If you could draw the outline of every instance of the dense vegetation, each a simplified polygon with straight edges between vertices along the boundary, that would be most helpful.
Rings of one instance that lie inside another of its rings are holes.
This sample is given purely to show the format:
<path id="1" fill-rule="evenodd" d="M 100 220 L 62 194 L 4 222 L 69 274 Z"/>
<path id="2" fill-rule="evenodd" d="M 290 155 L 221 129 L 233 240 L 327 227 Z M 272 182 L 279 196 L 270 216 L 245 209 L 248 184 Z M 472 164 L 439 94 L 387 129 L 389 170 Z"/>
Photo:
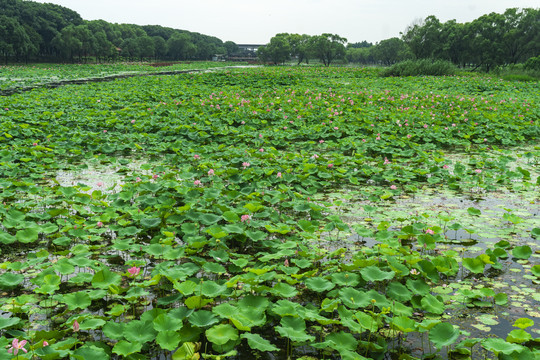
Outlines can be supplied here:
<path id="1" fill-rule="evenodd" d="M 540 102 L 537 83 L 513 83 L 479 76 L 380 78 L 377 69 L 274 67 L 167 76 L 134 77 L 111 82 L 35 90 L 2 98 L 0 118 L 0 310 L 0 359 L 62 359 L 143 359 L 156 358 L 188 359 L 263 358 L 267 352 L 281 359 L 382 359 L 389 354 L 404 359 L 451 356 L 531 359 L 538 355 L 538 243 L 539 230 L 532 208 L 538 201 Z M 426 190 L 439 196 L 442 204 L 433 209 L 408 207 L 395 217 L 384 209 L 410 197 L 419 202 Z M 521 206 L 506 200 L 498 213 L 482 209 L 480 199 L 498 195 L 504 199 L 522 199 Z M 511 329 L 487 337 L 491 326 L 504 319 Z M 454 200 L 468 208 L 442 208 Z M 470 237 L 462 241 L 453 234 L 466 230 Z M 472 333 L 465 320 L 485 333 Z M 508 150 L 527 143 L 527 150 Z M 504 276 L 519 273 L 512 281 Z"/>
<path id="2" fill-rule="evenodd" d="M 276 63 L 280 63 L 294 57 L 299 63 L 313 59 L 318 59 L 326 65 L 335 58 L 354 63 L 389 65 L 405 60 L 420 59 L 441 60 L 450 62 L 459 67 L 482 68 L 488 72 L 498 66 L 523 63 L 540 53 L 540 9 L 528 8 L 524 9 L 510 8 L 502 14 L 492 13 L 480 17 L 469 23 L 460 24 L 453 20 L 442 23 L 433 15 L 418 23 L 413 24 L 406 29 L 400 38 L 396 37 L 384 40 L 374 45 L 367 42 L 349 44 L 345 47 L 346 40 L 336 35 L 326 34 L 315 36 L 292 34 L 277 34 L 260 53 L 261 58 L 266 61 L 270 60 Z"/>
<path id="3" fill-rule="evenodd" d="M 76 61 L 81 62 L 92 56 L 98 61 L 122 59 L 147 59 L 156 58 L 170 60 L 211 60 L 213 55 L 230 53 L 238 50 L 233 42 L 224 43 L 220 39 L 202 34 L 155 25 L 141 26 L 130 24 L 114 24 L 101 20 L 85 21 L 74 11 L 58 5 L 47 3 L 43 4 L 30 1 L 16 0 L 0 0 L 0 56 L 5 62 L 12 61 Z"/>

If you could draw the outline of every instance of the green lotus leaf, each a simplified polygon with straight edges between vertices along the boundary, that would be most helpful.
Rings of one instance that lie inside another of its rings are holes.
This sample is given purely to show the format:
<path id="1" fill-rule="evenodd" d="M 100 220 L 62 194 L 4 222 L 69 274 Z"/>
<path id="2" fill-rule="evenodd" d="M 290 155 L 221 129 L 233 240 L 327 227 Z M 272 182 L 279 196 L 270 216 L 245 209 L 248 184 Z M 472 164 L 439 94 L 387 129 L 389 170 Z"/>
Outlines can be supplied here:
<path id="1" fill-rule="evenodd" d="M 229 324 L 219 324 L 207 329 L 205 333 L 208 340 L 217 345 L 223 345 L 232 340 L 237 340 L 239 337 L 238 330 Z"/>
<path id="2" fill-rule="evenodd" d="M 293 341 L 298 342 L 311 341 L 315 340 L 315 337 L 307 334 L 305 330 L 306 330 L 306 325 L 304 320 L 300 318 L 296 317 L 284 317 L 281 319 L 280 326 L 275 327 L 276 330 L 281 336 L 286 337 Z"/>
<path id="3" fill-rule="evenodd" d="M 168 331 L 177 331 L 182 328 L 183 324 L 182 320 L 178 319 L 167 314 L 159 314 L 153 321 L 153 326 L 155 330 L 159 332 Z"/>
<path id="4" fill-rule="evenodd" d="M 477 216 L 481 215 L 481 211 L 478 209 L 471 207 L 470 206 L 467 210 L 468 213 L 473 216 Z"/>
<path id="5" fill-rule="evenodd" d="M 117 287 L 120 283 L 122 278 L 119 274 L 112 272 L 107 268 L 103 268 L 103 269 L 97 272 L 93 277 L 91 282 L 93 287 L 101 289 L 107 289 L 111 286 L 116 285 Z"/>
<path id="6" fill-rule="evenodd" d="M 445 308 L 444 303 L 440 301 L 434 296 L 430 294 L 426 294 L 422 299 L 421 302 L 423 309 L 429 312 L 436 314 L 441 314 L 443 313 Z"/>
<path id="7" fill-rule="evenodd" d="M 112 321 L 108 321 L 102 328 L 103 333 L 108 337 L 115 340 L 119 340 L 123 339 L 124 335 L 123 337 L 124 330 L 126 323 L 120 323 Z"/>
<path id="8" fill-rule="evenodd" d="M 112 350 L 112 352 L 116 354 L 121 356 L 126 357 L 132 354 L 138 353 L 142 348 L 142 343 L 134 342 L 130 342 L 123 340 L 122 340 L 115 344 L 115 345 Z"/>
<path id="9" fill-rule="evenodd" d="M 511 331 L 508 335 L 506 339 L 507 342 L 514 343 L 523 343 L 528 341 L 532 339 L 532 335 L 525 331 L 521 329 L 516 329 Z"/>
<path id="10" fill-rule="evenodd" d="M 469 270 L 470 271 L 477 274 L 483 273 L 485 266 L 485 262 L 478 258 L 463 258 L 462 260 L 463 266 Z"/>
<path id="11" fill-rule="evenodd" d="M 360 281 L 360 275 L 355 273 L 344 272 L 340 272 L 338 273 L 333 273 L 331 276 L 333 282 L 338 285 L 343 286 L 347 286 L 354 287 L 358 285 Z"/>
<path id="12" fill-rule="evenodd" d="M 348 287 L 340 290 L 339 293 L 339 298 L 342 300 L 343 304 L 350 308 L 357 309 L 355 308 L 365 307 L 371 304 L 371 299 L 365 292 L 357 290 L 353 288 Z"/>
<path id="13" fill-rule="evenodd" d="M 448 346 L 452 344 L 456 341 L 460 334 L 459 330 L 454 328 L 453 324 L 443 322 L 434 326 L 429 332 L 429 339 L 436 347 L 439 351 L 443 346 Z"/>
<path id="14" fill-rule="evenodd" d="M 146 228 L 153 228 L 159 226 L 161 223 L 161 219 L 159 218 L 154 218 L 150 217 L 148 218 L 144 218 L 140 220 L 141 225 Z"/>
<path id="15" fill-rule="evenodd" d="M 529 327 L 534 325 L 534 321 L 528 318 L 518 318 L 515 322 L 513 326 L 521 329 L 525 329 Z"/>
<path id="16" fill-rule="evenodd" d="M 164 330 L 166 331 L 161 331 L 157 334 L 156 339 L 156 343 L 163 349 L 171 351 L 175 350 L 178 346 L 181 340 L 179 333 L 173 330 Z"/>
<path id="17" fill-rule="evenodd" d="M 205 310 L 200 310 L 193 313 L 189 316 L 188 321 L 193 325 L 197 327 L 203 328 L 208 327 L 218 322 L 219 321 L 217 317 L 209 311 Z"/>
<path id="18" fill-rule="evenodd" d="M 205 232 L 217 239 L 220 239 L 228 235 L 229 235 L 229 233 L 225 231 L 225 228 L 217 225 L 218 224 L 215 224 L 211 226 L 207 228 L 206 228 Z"/>
<path id="19" fill-rule="evenodd" d="M 92 330 L 97 329 L 101 327 L 105 324 L 106 324 L 106 321 L 102 319 L 97 319 L 93 318 L 95 319 L 86 319 L 80 323 L 80 330 Z"/>
<path id="20" fill-rule="evenodd" d="M 226 273 L 226 270 L 224 266 L 218 263 L 214 262 L 207 262 L 203 264 L 202 268 L 207 272 L 211 273 L 222 274 Z"/>
<path id="21" fill-rule="evenodd" d="M 335 284 L 326 279 L 322 277 L 313 277 L 315 278 L 310 278 L 305 281 L 306 286 L 311 290 L 319 293 L 328 291 L 334 288 Z"/>
<path id="22" fill-rule="evenodd" d="M 216 223 L 222 219 L 222 217 L 217 215 L 211 214 L 203 214 L 199 216 L 199 218 L 200 222 L 205 225 L 212 225 Z"/>
<path id="23" fill-rule="evenodd" d="M 527 348 L 525 348 L 519 345 L 507 342 L 505 340 L 498 338 L 489 338 L 482 340 L 481 345 L 486 349 L 496 354 L 496 355 L 501 354 L 509 355 L 515 352 L 520 352 Z"/>
<path id="24" fill-rule="evenodd" d="M 498 293 L 494 296 L 494 300 L 497 305 L 506 305 L 508 302 L 508 295 L 505 293 Z"/>
<path id="25" fill-rule="evenodd" d="M 245 232 L 246 236 L 252 240 L 252 241 L 256 241 L 256 242 L 264 240 L 267 236 L 267 232 L 266 234 L 265 232 L 256 230 L 257 231 L 250 230 L 246 230 Z"/>
<path id="26" fill-rule="evenodd" d="M 144 343 L 152 341 L 155 339 L 156 331 L 154 330 L 152 321 L 133 320 L 126 324 L 123 333 L 124 337 L 129 341 L 136 343 Z"/>
<path id="27" fill-rule="evenodd" d="M 267 340 L 263 338 L 260 335 L 256 334 L 248 333 L 244 333 L 239 337 L 247 339 L 249 345 L 251 349 L 257 350 L 265 352 L 277 351 L 280 349 L 276 347 L 276 346 L 272 344 Z"/>
<path id="28" fill-rule="evenodd" d="M 200 358 L 200 357 L 197 351 L 199 350 L 200 346 L 201 345 L 196 343 L 190 342 L 184 342 L 181 347 L 177 349 L 175 353 L 172 356 L 172 360 L 196 360 Z"/>
<path id="29" fill-rule="evenodd" d="M 226 284 L 224 284 L 220 285 L 213 281 L 205 281 L 200 285 L 201 287 L 201 294 L 207 297 L 212 298 L 219 296 L 223 294 L 227 291 L 227 287 Z"/>
<path id="30" fill-rule="evenodd" d="M 39 233 L 38 234 L 38 229 L 34 227 L 29 227 L 25 229 L 17 231 L 16 236 L 15 236 L 17 240 L 18 241 L 22 243 L 32 243 L 36 241 L 37 241 Z"/>
<path id="31" fill-rule="evenodd" d="M 84 344 L 79 348 L 74 351 L 72 355 L 73 359 L 82 360 L 88 360 L 101 359 L 106 360 L 110 359 L 110 357 L 106 350 L 100 347 L 90 344 Z"/>
<path id="32" fill-rule="evenodd" d="M 68 305 L 68 310 L 74 310 L 78 308 L 85 309 L 90 306 L 92 301 L 88 293 L 81 291 L 78 292 L 70 293 L 63 296 L 62 301 Z"/>
<path id="33" fill-rule="evenodd" d="M 326 336 L 325 340 L 329 345 L 329 347 L 341 353 L 344 351 L 354 351 L 358 346 L 358 341 L 352 334 L 341 331 L 339 332 L 334 332 Z"/>
<path id="34" fill-rule="evenodd" d="M 525 259 L 523 260 L 529 259 L 529 258 L 532 254 L 532 250 L 529 245 L 524 245 L 522 246 L 518 246 L 513 249 L 512 252 L 513 257 L 520 259 Z"/>
<path id="35" fill-rule="evenodd" d="M 388 284 L 387 291 L 387 295 L 391 298 L 401 302 L 409 301 L 412 297 L 412 294 L 406 286 L 400 283 L 396 282 L 390 282 L 392 283 Z"/>
<path id="36" fill-rule="evenodd" d="M 408 279 L 406 283 L 407 287 L 410 289 L 413 294 L 421 295 L 421 296 L 425 295 L 429 293 L 430 289 L 429 285 L 422 279 L 415 279 L 417 280 Z"/>
<path id="37" fill-rule="evenodd" d="M 532 236 L 536 238 L 539 238 L 540 236 L 540 228 L 533 228 L 531 231 Z"/>
<path id="38" fill-rule="evenodd" d="M 0 231 L 0 243 L 7 245 L 14 243 L 17 239 L 16 237 L 12 235 L 1 230 Z"/>
<path id="39" fill-rule="evenodd" d="M 0 276 L 0 288 L 4 290 L 9 290 L 14 288 L 24 281 L 24 275 L 16 273 L 8 272 L 5 273 L 1 275 Z"/>
<path id="40" fill-rule="evenodd" d="M 364 268 L 363 268 L 360 272 L 364 280 L 372 282 L 379 281 L 388 280 L 392 279 L 395 275 L 395 271 L 382 271 L 379 267 L 375 266 L 369 266 Z"/>
<path id="41" fill-rule="evenodd" d="M 293 317 L 302 316 L 303 307 L 299 304 L 288 300 L 283 299 L 277 301 L 272 308 L 272 312 L 282 317 L 290 316 Z"/>
<path id="42" fill-rule="evenodd" d="M 277 296 L 288 297 L 286 298 L 297 296 L 298 292 L 295 287 L 292 286 L 286 283 L 281 282 L 274 285 L 274 286 L 271 290 L 271 292 Z"/>
<path id="43" fill-rule="evenodd" d="M 416 331 L 417 325 L 415 321 L 408 317 L 403 316 L 393 317 L 390 325 L 399 331 L 407 333 L 410 332 Z"/>
<path id="44" fill-rule="evenodd" d="M 12 317 L 8 318 L 0 317 L 0 329 L 4 329 L 9 328 L 19 323 L 21 319 L 17 317 Z"/>

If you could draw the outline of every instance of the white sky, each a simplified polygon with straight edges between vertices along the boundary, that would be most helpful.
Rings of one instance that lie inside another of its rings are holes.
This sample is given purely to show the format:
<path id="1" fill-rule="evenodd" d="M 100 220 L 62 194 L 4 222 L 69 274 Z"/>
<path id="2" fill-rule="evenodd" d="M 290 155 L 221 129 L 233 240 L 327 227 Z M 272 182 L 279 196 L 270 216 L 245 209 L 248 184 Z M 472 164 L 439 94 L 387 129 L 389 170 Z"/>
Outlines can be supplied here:
<path id="1" fill-rule="evenodd" d="M 316 35 L 323 33 L 334 33 L 346 38 L 352 43 L 366 40 L 373 43 L 399 35 L 411 22 L 433 15 L 443 22 L 453 19 L 461 23 L 468 22 L 491 12 L 503 13 L 507 8 L 539 8 L 539 0 L 325 0 L 172 0 L 39 0 L 36 2 L 46 2 L 61 5 L 76 11 L 86 20 L 102 19 L 114 23 L 126 23 L 142 25 L 157 25 L 196 32 L 217 37 L 224 41 L 233 41 L 238 44 L 266 44 L 275 34 L 283 32 Z"/>

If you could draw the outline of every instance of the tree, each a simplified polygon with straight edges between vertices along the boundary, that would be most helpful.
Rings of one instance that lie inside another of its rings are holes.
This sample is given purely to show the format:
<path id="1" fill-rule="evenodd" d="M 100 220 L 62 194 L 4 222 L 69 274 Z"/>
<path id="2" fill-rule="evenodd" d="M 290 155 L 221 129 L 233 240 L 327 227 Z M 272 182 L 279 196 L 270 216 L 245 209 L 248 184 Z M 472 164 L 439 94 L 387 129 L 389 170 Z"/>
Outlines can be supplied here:
<path id="1" fill-rule="evenodd" d="M 168 54 L 175 60 L 183 60 L 192 58 L 195 54 L 197 49 L 195 45 L 193 44 L 189 35 L 185 33 L 176 33 L 171 36 L 167 42 Z"/>
<path id="2" fill-rule="evenodd" d="M 144 57 L 148 57 L 149 58 L 154 56 L 155 50 L 154 39 L 146 35 L 145 36 L 141 36 L 136 39 L 139 50 L 139 55 L 142 61 Z"/>
<path id="3" fill-rule="evenodd" d="M 231 41 L 226 41 L 224 44 L 224 46 L 226 53 L 227 56 L 231 56 L 239 52 L 239 48 L 237 44 Z"/>
<path id="4" fill-rule="evenodd" d="M 310 36 L 305 34 L 301 35 L 297 34 L 290 34 L 288 39 L 291 46 L 291 55 L 297 58 L 297 62 L 298 66 L 303 61 L 305 61 L 307 65 L 309 62 L 309 58 L 314 55 L 310 46 Z"/>
<path id="5" fill-rule="evenodd" d="M 291 48 L 290 44 L 288 40 L 288 34 L 282 33 L 283 34 L 278 34 L 272 38 L 271 38 L 270 42 L 266 47 L 265 51 L 268 58 L 275 64 L 282 63 L 291 58 Z"/>
<path id="6" fill-rule="evenodd" d="M 324 33 L 323 35 L 315 36 L 310 38 L 310 46 L 315 56 L 321 60 L 325 66 L 329 66 L 335 59 L 340 58 L 345 56 L 345 47 L 344 45 L 347 41 L 347 39 L 335 34 Z"/>
<path id="7" fill-rule="evenodd" d="M 152 37 L 154 44 L 154 56 L 156 59 L 159 58 L 163 58 L 166 56 L 167 52 L 168 51 L 166 42 L 164 38 L 160 36 L 157 35 Z"/>
<path id="8" fill-rule="evenodd" d="M 373 48 L 372 53 L 375 60 L 385 65 L 391 65 L 397 62 L 405 60 L 413 56 L 412 54 L 407 46 L 404 41 L 396 37 L 385 40 L 382 41 Z"/>

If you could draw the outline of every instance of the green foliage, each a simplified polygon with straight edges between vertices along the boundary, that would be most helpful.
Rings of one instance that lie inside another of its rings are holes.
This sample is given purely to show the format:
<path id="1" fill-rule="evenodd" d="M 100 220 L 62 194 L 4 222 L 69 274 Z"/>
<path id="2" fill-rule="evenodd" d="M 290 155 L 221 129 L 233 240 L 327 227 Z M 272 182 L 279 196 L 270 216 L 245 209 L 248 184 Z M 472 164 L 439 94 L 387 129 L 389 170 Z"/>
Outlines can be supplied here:
<path id="1" fill-rule="evenodd" d="M 401 77 L 414 76 L 447 76 L 456 75 L 457 69 L 451 62 L 440 60 L 434 61 L 427 59 L 423 59 L 421 60 L 409 60 L 398 63 L 384 70 L 381 74 L 382 77 L 397 76 Z"/>

